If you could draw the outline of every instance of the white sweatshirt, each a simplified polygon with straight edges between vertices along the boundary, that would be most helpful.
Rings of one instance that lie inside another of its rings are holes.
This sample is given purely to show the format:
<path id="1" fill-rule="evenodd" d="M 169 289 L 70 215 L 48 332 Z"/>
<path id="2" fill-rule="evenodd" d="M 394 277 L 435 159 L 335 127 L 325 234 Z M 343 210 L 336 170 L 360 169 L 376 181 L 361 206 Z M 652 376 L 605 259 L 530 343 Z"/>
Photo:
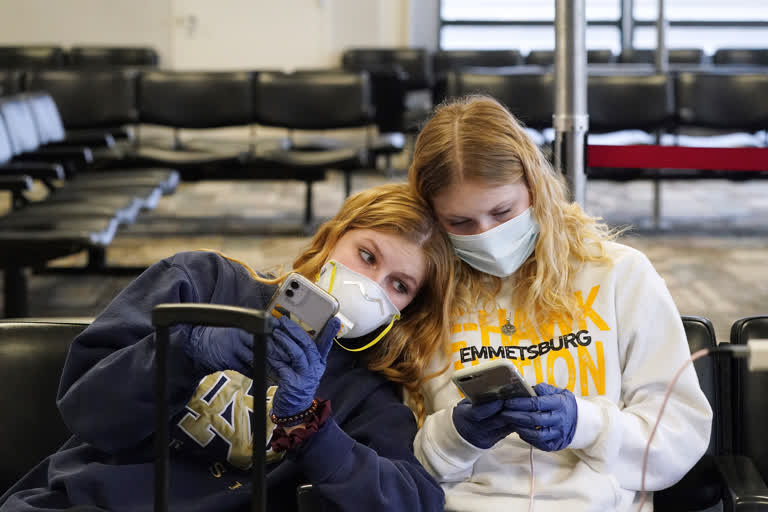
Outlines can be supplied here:
<path id="1" fill-rule="evenodd" d="M 517 331 L 509 337 L 499 331 L 512 309 L 508 285 L 503 287 L 496 312 L 475 311 L 463 317 L 452 326 L 451 363 L 447 372 L 428 382 L 424 391 L 428 416 L 415 441 L 415 453 L 426 469 L 442 483 L 446 493 L 446 511 L 510 511 L 527 509 L 530 483 L 529 445 L 513 433 L 487 451 L 474 447 L 459 435 L 452 422 L 452 408 L 462 398 L 450 379 L 455 370 L 500 356 L 511 359 L 531 386 L 542 381 L 574 392 L 578 408 L 577 430 L 569 447 L 556 453 L 534 450 L 535 512 L 636 510 L 640 495 L 643 454 L 669 382 L 690 355 L 680 315 L 661 277 L 642 253 L 615 242 L 605 244 L 613 264 L 586 264 L 575 278 L 576 295 L 583 313 L 572 322 L 551 318 L 534 326 L 517 310 L 510 316 Z M 701 458 L 709 442 L 712 412 L 690 364 L 676 383 L 651 446 L 645 488 L 650 491 L 665 488 L 677 482 Z M 652 510 L 652 493 L 648 493 L 644 510 Z M 433 361 L 433 368 L 443 367 L 445 359 Z"/>

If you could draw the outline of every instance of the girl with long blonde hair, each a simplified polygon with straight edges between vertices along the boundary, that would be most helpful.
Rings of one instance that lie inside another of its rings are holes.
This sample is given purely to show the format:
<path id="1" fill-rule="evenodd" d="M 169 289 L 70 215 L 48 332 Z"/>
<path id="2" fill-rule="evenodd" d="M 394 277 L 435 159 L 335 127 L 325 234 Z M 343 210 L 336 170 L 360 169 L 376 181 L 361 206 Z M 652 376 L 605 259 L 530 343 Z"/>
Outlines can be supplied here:
<path id="1" fill-rule="evenodd" d="M 411 448 L 419 421 L 401 398 L 405 389 L 418 416 L 424 418 L 424 403 L 419 391 L 424 382 L 426 365 L 447 342 L 458 259 L 427 204 L 405 184 L 376 187 L 349 198 L 335 217 L 320 227 L 307 249 L 294 260 L 293 268 L 336 297 L 341 310 L 318 333 L 306 331 L 287 315 L 280 316 L 267 341 L 265 363 L 272 382 L 267 392 L 268 440 L 252 440 L 250 417 L 255 399 L 250 381 L 253 337 L 234 329 L 177 326 L 170 333 L 168 382 L 171 414 L 170 509 L 187 511 L 244 510 L 250 504 L 249 471 L 254 443 L 266 447 L 268 511 L 295 511 L 297 487 L 309 483 L 319 507 L 339 510 L 391 511 L 440 511 L 443 506 L 443 490 L 417 461 Z M 62 376 L 58 404 L 63 418 L 75 437 L 0 498 L 0 511 L 45 510 L 84 506 L 90 510 L 131 511 L 152 508 L 153 370 L 155 335 L 151 322 L 151 310 L 157 303 L 200 302 L 266 309 L 277 285 L 287 278 L 262 276 L 243 263 L 210 251 L 181 252 L 152 266 L 125 289 L 73 343 Z"/>
<path id="2" fill-rule="evenodd" d="M 449 371 L 425 383 L 424 392 L 429 414 L 415 441 L 416 456 L 446 488 L 446 510 L 480 511 L 523 509 L 537 496 L 536 512 L 568 510 L 629 510 L 638 505 L 642 481 L 643 453 L 668 382 L 690 355 L 680 316 L 664 283 L 644 254 L 614 241 L 616 233 L 567 199 L 565 182 L 526 133 L 521 123 L 494 98 L 472 95 L 441 104 L 418 136 L 409 176 L 411 186 L 433 208 L 463 264 L 458 273 L 451 340 L 447 352 L 436 355 L 433 368 L 448 366 Z M 648 459 L 645 489 L 661 489 L 678 481 L 704 453 L 709 441 L 712 413 L 691 366 L 687 368 L 674 388 L 664 420 L 656 434 Z M 463 399 L 451 378 L 455 371 L 498 359 L 506 359 L 533 388 L 537 396 L 505 397 L 477 405 Z"/>

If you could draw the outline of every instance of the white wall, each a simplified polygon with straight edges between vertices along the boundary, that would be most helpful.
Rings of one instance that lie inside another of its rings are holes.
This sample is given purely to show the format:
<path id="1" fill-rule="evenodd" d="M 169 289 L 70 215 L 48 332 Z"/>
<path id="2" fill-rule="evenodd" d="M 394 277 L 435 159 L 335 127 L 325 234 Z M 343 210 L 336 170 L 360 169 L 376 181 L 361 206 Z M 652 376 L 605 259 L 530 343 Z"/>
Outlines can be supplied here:
<path id="1" fill-rule="evenodd" d="M 170 12 L 168 0 L 0 0 L 0 45 L 16 45 L 53 44 L 65 46 L 84 44 L 122 46 L 153 46 L 163 59 L 168 59 L 170 48 Z"/>
<path id="2" fill-rule="evenodd" d="M 183 69 L 275 68 L 284 69 L 337 66 L 343 49 L 351 46 L 386 47 L 414 45 L 423 46 L 436 41 L 436 0 L 258 0 L 51 0 L 0 0 L 0 45 L 27 44 L 55 44 L 66 46 L 81 44 L 154 46 L 159 53 L 163 67 Z M 190 30 L 185 20 L 191 14 L 197 17 L 194 29 Z"/>

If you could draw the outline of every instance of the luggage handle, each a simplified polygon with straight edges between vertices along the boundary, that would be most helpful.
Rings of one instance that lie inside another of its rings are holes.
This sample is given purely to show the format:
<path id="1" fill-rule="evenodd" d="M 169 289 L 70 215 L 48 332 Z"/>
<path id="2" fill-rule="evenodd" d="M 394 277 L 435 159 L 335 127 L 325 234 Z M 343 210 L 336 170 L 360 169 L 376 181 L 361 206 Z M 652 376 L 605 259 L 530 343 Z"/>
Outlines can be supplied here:
<path id="1" fill-rule="evenodd" d="M 156 329 L 156 357 L 155 394 L 156 406 L 154 485 L 154 512 L 168 512 L 169 462 L 169 430 L 167 388 L 167 353 L 169 341 L 169 329 L 172 325 L 181 324 L 201 325 L 213 327 L 236 327 L 253 334 L 253 382 L 254 408 L 251 424 L 251 432 L 254 440 L 252 444 L 252 489 L 251 512 L 263 512 L 266 508 L 266 496 L 263 440 L 266 436 L 266 390 L 264 362 L 265 358 L 265 339 L 272 329 L 270 318 L 264 311 L 232 306 L 192 303 L 178 304 L 159 304 L 152 309 L 152 322 Z"/>

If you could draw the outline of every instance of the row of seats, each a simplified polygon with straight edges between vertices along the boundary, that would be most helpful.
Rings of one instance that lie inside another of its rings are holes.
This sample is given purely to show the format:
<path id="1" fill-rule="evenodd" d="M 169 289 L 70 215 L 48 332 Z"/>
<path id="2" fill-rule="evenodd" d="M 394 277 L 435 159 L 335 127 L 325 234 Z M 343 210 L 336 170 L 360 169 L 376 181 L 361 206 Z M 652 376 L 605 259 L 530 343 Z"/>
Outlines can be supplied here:
<path id="1" fill-rule="evenodd" d="M 28 68 L 45 67 L 49 68 L 66 67 L 75 67 L 96 68 L 125 66 L 136 67 L 156 67 L 159 62 L 159 57 L 155 49 L 150 47 L 75 46 L 68 49 L 59 46 L 34 45 L 36 46 L 0 46 L 0 68 Z"/>
<path id="2" fill-rule="evenodd" d="M 702 388 L 714 412 L 712 434 L 707 453 L 677 485 L 654 494 L 654 510 L 661 512 L 687 510 L 704 510 L 722 502 L 722 510 L 764 510 L 768 505 L 768 448 L 762 436 L 768 409 L 764 390 L 768 384 L 768 374 L 748 372 L 745 360 L 735 360 L 719 354 L 695 361 L 694 365 Z M 0 494 L 43 458 L 58 448 L 70 435 L 59 414 L 55 404 L 59 378 L 70 343 L 89 324 L 83 320 L 52 319 L 0 322 L 0 352 L 6 356 L 0 359 L 0 372 L 5 378 L 0 400 L 6 411 L 14 411 L 14 421 L 0 422 Z M 684 316 L 683 321 L 691 352 L 714 348 L 717 344 L 711 322 L 703 317 Z M 744 345 L 751 339 L 768 338 L 768 315 L 740 319 L 732 325 L 730 344 Z"/>
<path id="3" fill-rule="evenodd" d="M 55 103 L 47 94 L 27 93 L 0 99 L 0 190 L 11 194 L 11 211 L 0 217 L 0 266 L 4 271 L 4 303 L 7 316 L 26 316 L 26 279 L 25 268 L 42 266 L 53 259 L 86 250 L 92 255 L 91 265 L 102 264 L 106 250 L 120 225 L 134 223 L 141 211 L 155 208 L 161 196 L 174 192 L 179 179 L 177 171 L 162 168 L 144 169 L 102 166 L 98 169 L 94 167 L 95 155 L 114 144 L 113 136 L 104 132 L 67 132 L 61 122 Z M 33 180 L 41 184 L 46 194 L 32 193 Z"/>

